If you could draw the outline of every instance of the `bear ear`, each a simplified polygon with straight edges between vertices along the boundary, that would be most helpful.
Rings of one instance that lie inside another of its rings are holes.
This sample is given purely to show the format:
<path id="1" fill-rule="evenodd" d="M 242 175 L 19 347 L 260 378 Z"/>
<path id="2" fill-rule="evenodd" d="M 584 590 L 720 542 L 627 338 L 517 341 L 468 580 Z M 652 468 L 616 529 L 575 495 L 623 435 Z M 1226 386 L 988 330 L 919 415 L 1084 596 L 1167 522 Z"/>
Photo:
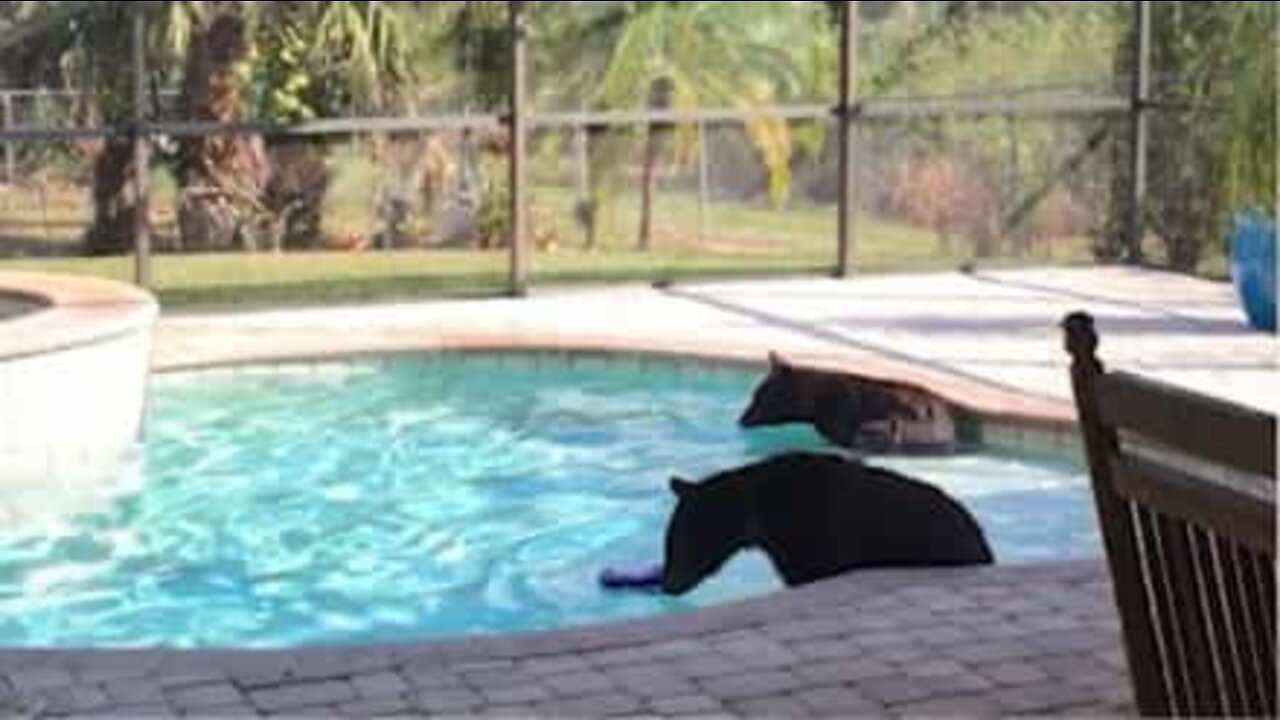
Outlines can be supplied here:
<path id="1" fill-rule="evenodd" d="M 689 496 L 697 489 L 697 485 L 694 483 L 679 477 L 672 477 L 670 483 L 670 487 L 673 493 L 681 498 Z"/>
<path id="2" fill-rule="evenodd" d="M 768 357 L 771 369 L 776 370 L 785 370 L 790 369 L 790 365 L 780 354 L 775 351 L 771 351 Z"/>

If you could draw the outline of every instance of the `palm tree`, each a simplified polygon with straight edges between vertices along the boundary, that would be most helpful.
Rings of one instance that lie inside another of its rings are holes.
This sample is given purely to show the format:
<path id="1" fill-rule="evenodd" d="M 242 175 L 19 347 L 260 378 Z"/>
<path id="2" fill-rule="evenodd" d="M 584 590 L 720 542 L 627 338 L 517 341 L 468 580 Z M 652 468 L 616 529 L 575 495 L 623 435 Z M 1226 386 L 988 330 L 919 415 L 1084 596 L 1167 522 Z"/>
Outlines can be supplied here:
<path id="1" fill-rule="evenodd" d="M 395 84 L 407 76 L 402 61 L 405 49 L 394 3 L 341 1 L 319 2 L 207 3 L 190 47 L 183 82 L 187 119 L 229 122 L 249 115 L 282 122 L 299 122 L 344 112 L 366 112 L 384 107 Z M 265 240 L 276 247 L 313 247 L 322 239 L 321 216 L 329 179 L 325 144 L 286 138 L 264 141 L 255 136 L 208 136 L 184 141 L 180 155 L 180 178 L 184 195 L 179 214 L 184 244 L 204 249 L 253 248 Z"/>
<path id="2" fill-rule="evenodd" d="M 61 84 L 91 92 L 95 100 L 92 114 L 106 122 L 123 123 L 128 119 L 132 98 L 130 74 L 117 72 L 121 59 L 130 56 L 130 35 L 120 29 L 129 27 L 127 2 L 97 3 L 89 13 L 79 5 L 55 2 L 9 2 L 0 7 L 5 29 L 5 73 L 57 86 Z M 130 240 L 138 200 L 131 191 L 137 171 L 129 142 L 120 138 L 108 138 L 93 159 L 95 213 L 84 242 L 89 253 L 108 254 L 126 251 Z"/>
<path id="3" fill-rule="evenodd" d="M 405 50 L 387 2 L 249 2 L 188 0 L 157 3 L 149 25 L 149 56 L 159 83 L 181 82 L 180 110 L 185 121 L 234 122 L 251 116 L 287 121 L 308 120 L 332 110 L 340 98 L 364 99 L 382 95 L 385 78 L 399 79 L 404 75 L 398 64 Z M 182 245 L 186 250 L 220 250 L 253 247 L 268 228 L 283 226 L 287 238 L 317 239 L 327 171 L 307 145 L 272 149 L 277 171 L 268 186 L 268 163 L 261 138 L 249 134 L 187 138 L 178 144 L 177 171 L 182 191 L 177 211 Z M 81 61 L 67 64 L 83 71 L 71 81 L 95 96 L 103 122 L 117 125 L 129 117 L 129 74 L 102 70 L 119 68 L 129 56 L 126 2 L 115 2 L 79 19 L 63 43 L 67 56 L 79 55 Z M 108 141 L 96 161 L 94 190 L 95 221 L 88 235 L 88 246 L 94 252 L 118 252 L 126 249 L 136 199 L 132 198 L 133 159 L 127 141 Z M 319 191 L 297 193 L 297 178 L 319 177 Z M 302 48 L 296 55 L 276 51 L 291 45 Z M 181 75 L 169 76 L 173 66 L 182 66 Z"/>
<path id="4" fill-rule="evenodd" d="M 252 248 L 255 241 L 254 221 L 261 215 L 260 197 L 268 174 L 260 138 L 246 135 L 208 135 L 181 139 L 178 150 L 178 178 L 181 191 L 177 213 L 183 249 L 204 251 Z M 245 119 L 247 80 L 253 53 L 253 40 L 247 4 L 239 2 L 207 2 L 198 10 L 183 72 L 180 105 L 183 119 L 190 121 L 227 123 Z"/>
<path id="5" fill-rule="evenodd" d="M 335 1 L 327 2 L 262 2 L 262 60 L 255 74 L 261 115 L 277 121 L 296 122 L 346 113 L 371 114 L 394 108 L 397 92 L 409 75 L 409 50 L 403 25 L 404 3 Z M 330 179 L 327 145 L 322 141 L 278 137 L 268 142 L 268 152 L 274 172 L 266 188 L 265 203 L 280 225 L 284 246 L 302 248 L 315 247 L 322 240 L 322 210 Z"/>
<path id="6" fill-rule="evenodd" d="M 131 118 L 134 100 L 133 75 L 128 70 L 132 52 L 131 16 L 140 4 L 114 0 L 107 3 L 72 3 L 49 1 L 8 1 L 0 5 L 0 26 L 5 27 L 4 74 L 78 92 L 76 118 L 122 128 Z M 93 220 L 83 240 L 87 251 L 93 254 L 115 254 L 128 250 L 137 208 L 133 179 L 139 174 L 128 138 L 116 136 L 97 142 L 81 142 L 81 149 L 90 157 L 93 170 Z M 203 4 L 190 0 L 148 4 L 148 51 L 152 59 L 186 54 L 190 15 Z"/>
<path id="7" fill-rule="evenodd" d="M 20 74 L 28 79 L 37 74 L 45 82 L 77 90 L 86 98 L 76 113 L 106 125 L 121 126 L 129 121 L 134 103 L 132 74 L 120 70 L 128 67 L 132 46 L 129 19 L 137 3 L 123 2 L 76 3 L 52 2 L 6 2 L 2 10 L 5 21 L 11 24 L 10 36 L 27 49 L 9 56 L 17 59 Z M 128 139 L 111 136 L 92 149 L 94 215 L 85 237 L 86 251 L 95 254 L 115 254 L 129 250 L 138 201 L 133 180 L 139 171 Z M 186 51 L 191 14 L 203 4 L 197 1 L 157 3 L 150 11 L 148 46 L 152 57 L 183 55 Z"/>
<path id="8" fill-rule="evenodd" d="M 335 108 L 364 110 L 389 98 L 388 90 L 407 75 L 401 62 L 407 53 L 391 2 L 259 2 L 174 0 L 150 4 L 148 28 L 148 57 L 155 85 L 181 87 L 180 109 L 184 120 L 230 122 L 251 117 L 295 121 L 333 112 Z M 178 144 L 177 167 L 181 193 L 178 215 L 184 250 L 216 250 L 252 247 L 265 226 L 284 224 L 297 235 L 298 218 L 317 217 L 323 190 L 307 204 L 292 200 L 273 207 L 263 199 L 269 171 L 261 138 L 250 135 L 220 135 L 184 139 Z M 95 115 L 103 124 L 120 126 L 128 121 L 132 107 L 132 77 L 119 69 L 127 66 L 131 51 L 128 17 L 136 2 L 100 2 L 88 10 L 76 3 L 7 3 L 0 7 L 0 21 L 22 21 L 37 34 L 42 58 L 58 58 L 52 64 L 67 83 L 93 97 Z M 94 220 L 85 240 L 90 252 L 115 253 L 127 250 L 137 201 L 133 196 L 134 159 L 126 138 L 108 138 L 94 162 Z M 261 54 L 260 47 L 273 51 L 291 43 L 302 49 L 289 65 L 275 53 Z M 280 177 L 297 176 L 293 155 L 280 152 Z M 259 223 L 276 211 L 284 214 L 284 222 Z M 310 239 L 316 239 L 318 220 L 309 227 Z M 279 183 L 275 195 L 266 192 L 267 200 L 280 198 Z M 303 73 L 301 83 L 289 70 Z"/>
<path id="9" fill-rule="evenodd" d="M 97 105 L 97 115 L 106 123 L 123 123 L 129 118 L 132 98 L 130 73 L 107 72 L 119 58 L 130 57 L 130 34 L 118 30 L 129 27 L 126 3 L 112 3 L 110 7 L 91 15 L 74 25 L 63 54 L 70 56 L 80 55 L 81 63 L 70 63 L 69 67 L 78 69 L 84 74 L 72 80 L 80 87 L 91 89 Z M 85 251 L 96 255 L 124 253 L 131 245 L 138 204 L 134 177 L 145 170 L 138 167 L 131 143 L 127 139 L 115 137 L 106 139 L 93 162 L 93 219 L 85 238 Z"/>
<path id="10" fill-rule="evenodd" d="M 584 39 L 573 48 L 593 61 L 555 59 L 558 67 L 577 67 L 576 75 L 559 75 L 569 88 L 588 95 L 593 106 L 608 109 L 645 107 L 656 110 L 691 110 L 708 105 L 751 110 L 773 102 L 813 95 L 829 73 L 833 52 L 822 4 L 803 2 L 693 2 L 621 2 L 565 3 L 584 18 L 576 36 Z M 745 134 L 765 167 L 771 198 L 778 203 L 786 198 L 792 139 L 786 123 L 762 111 L 746 123 Z M 650 125 L 643 153 L 641 217 L 637 243 L 641 250 L 652 248 L 654 191 L 658 164 L 673 130 L 669 126 Z M 690 125 L 674 128 L 683 153 L 696 137 Z M 597 175 L 592 179 L 597 188 L 608 179 Z"/>
<path id="11" fill-rule="evenodd" d="M 104 125 L 122 127 L 130 120 L 134 101 L 133 76 L 127 71 L 132 53 L 131 18 L 137 3 L 123 2 L 74 3 L 52 2 L 6 3 L 3 12 L 6 21 L 16 24 L 9 37 L 18 36 L 30 52 L 17 54 L 25 77 L 35 67 L 44 81 L 79 91 L 87 100 L 80 113 Z M 106 138 L 92 154 L 94 215 L 85 237 L 85 249 L 92 254 L 115 254 L 129 250 L 138 201 L 133 180 L 139 172 L 129 139 L 117 136 Z M 147 47 L 151 61 L 185 56 L 189 44 L 194 17 L 206 3 L 191 1 L 155 3 L 149 9 Z M 169 63 L 159 63 L 159 76 Z"/>

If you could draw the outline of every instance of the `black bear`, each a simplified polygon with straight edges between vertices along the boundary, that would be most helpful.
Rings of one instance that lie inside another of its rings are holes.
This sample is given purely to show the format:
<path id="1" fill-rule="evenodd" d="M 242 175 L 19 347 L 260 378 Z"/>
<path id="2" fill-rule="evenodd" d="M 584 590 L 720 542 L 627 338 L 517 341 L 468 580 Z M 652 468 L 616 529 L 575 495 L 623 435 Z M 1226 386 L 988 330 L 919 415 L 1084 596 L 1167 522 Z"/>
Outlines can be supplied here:
<path id="1" fill-rule="evenodd" d="M 792 366 L 776 354 L 771 354 L 769 373 L 756 389 L 751 402 L 740 418 L 740 424 L 749 427 L 797 422 L 811 423 L 830 442 L 840 447 L 869 452 L 900 452 L 931 453 L 952 451 L 956 444 L 956 425 L 947 404 L 928 393 L 908 386 L 853 376 Z"/>
<path id="2" fill-rule="evenodd" d="M 661 584 L 665 594 L 682 594 L 693 589 L 742 548 L 758 547 L 768 555 L 776 571 L 790 587 L 861 568 L 882 567 L 988 564 L 994 559 L 980 526 L 963 506 L 934 486 L 858 461 L 816 453 L 792 453 L 715 475 L 699 484 L 675 478 L 670 483 L 679 500 L 668 524 Z"/>

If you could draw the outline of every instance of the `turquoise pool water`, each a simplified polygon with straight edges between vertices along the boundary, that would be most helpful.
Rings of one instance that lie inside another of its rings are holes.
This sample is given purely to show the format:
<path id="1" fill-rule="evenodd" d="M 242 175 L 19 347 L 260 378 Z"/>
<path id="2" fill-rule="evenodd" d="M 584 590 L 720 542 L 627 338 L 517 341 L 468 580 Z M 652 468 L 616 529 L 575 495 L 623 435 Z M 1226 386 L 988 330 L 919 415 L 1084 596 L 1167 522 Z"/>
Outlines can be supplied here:
<path id="1" fill-rule="evenodd" d="M 671 474 L 698 477 L 782 450 L 823 445 L 806 427 L 743 432 L 734 422 L 757 377 L 749 370 L 703 364 L 574 356 L 489 354 L 410 357 L 217 373 L 180 374 L 155 378 L 145 449 L 115 497 L 93 511 L 34 528 L 0 531 L 0 646 L 296 646 L 547 628 L 651 614 L 760 594 L 780 587 L 762 556 L 744 555 L 688 597 L 604 592 L 595 583 L 602 566 L 660 559 Z M 1000 562 L 1091 556 L 1099 552 L 1082 474 L 1066 463 L 977 452 L 943 459 L 892 460 L 886 463 L 934 481 L 965 501 L 984 525 Z"/>

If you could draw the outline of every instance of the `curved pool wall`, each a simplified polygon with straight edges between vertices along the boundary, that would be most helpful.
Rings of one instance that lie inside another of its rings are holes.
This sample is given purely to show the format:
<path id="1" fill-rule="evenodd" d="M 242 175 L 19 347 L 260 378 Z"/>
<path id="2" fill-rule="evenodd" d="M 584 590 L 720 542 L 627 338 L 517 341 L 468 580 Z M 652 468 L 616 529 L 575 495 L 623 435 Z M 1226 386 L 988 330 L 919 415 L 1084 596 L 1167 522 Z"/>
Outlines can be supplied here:
<path id="1" fill-rule="evenodd" d="M 38 298 L 16 293 L 6 293 L 0 289 L 0 322 L 17 318 L 47 307 L 47 305 Z"/>
<path id="2" fill-rule="evenodd" d="M 780 587 L 762 555 L 744 552 L 695 593 L 676 599 L 645 593 L 608 593 L 596 586 L 599 569 L 658 558 L 671 499 L 665 480 L 675 474 L 697 477 L 787 450 L 828 448 L 815 432 L 801 426 L 743 431 L 734 420 L 758 375 L 752 370 L 689 361 L 505 352 L 406 355 L 341 362 L 251 366 L 155 378 L 151 384 L 145 447 L 135 480 L 126 479 L 109 502 L 59 523 L 6 534 L 0 543 L 0 644 L 43 646 L 287 647 L 550 629 L 683 611 L 774 591 Z M 1012 563 L 1095 555 L 1078 469 L 1040 458 L 997 456 L 973 447 L 954 457 L 876 459 L 956 493 L 984 523 L 997 557 Z"/>
<path id="3" fill-rule="evenodd" d="M 67 515 L 66 511 L 85 506 L 113 490 L 107 480 L 119 476 L 119 464 L 135 452 L 143 420 L 153 332 L 159 306 L 149 294 L 133 287 L 100 279 L 41 274 L 0 272 L 0 521 L 8 525 Z"/>

